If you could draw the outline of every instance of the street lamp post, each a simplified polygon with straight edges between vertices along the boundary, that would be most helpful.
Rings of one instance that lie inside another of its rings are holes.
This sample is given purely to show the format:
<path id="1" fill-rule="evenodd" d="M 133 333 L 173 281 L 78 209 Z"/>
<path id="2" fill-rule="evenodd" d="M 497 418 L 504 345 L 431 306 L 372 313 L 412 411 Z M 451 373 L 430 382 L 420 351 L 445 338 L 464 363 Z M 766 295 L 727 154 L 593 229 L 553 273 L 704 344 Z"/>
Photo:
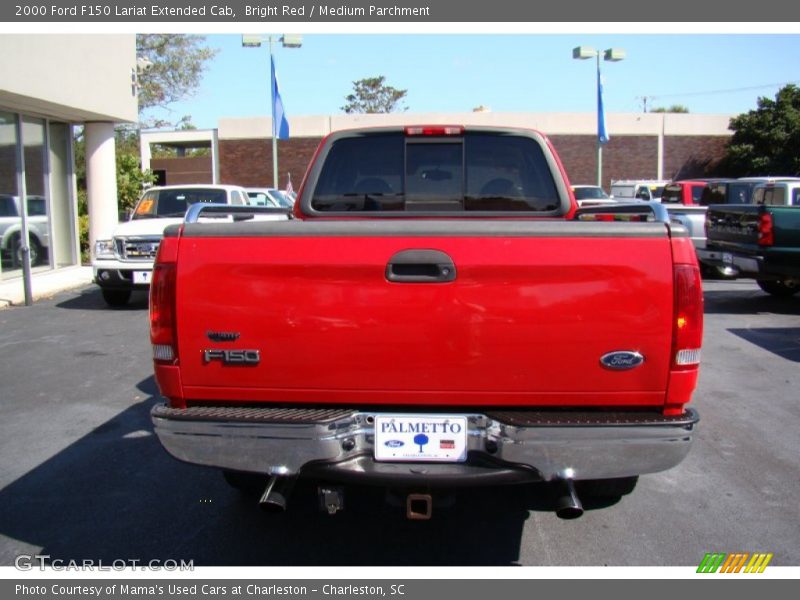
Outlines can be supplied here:
<path id="1" fill-rule="evenodd" d="M 276 88 L 274 68 L 273 42 L 279 41 L 284 48 L 298 48 L 302 46 L 302 36 L 298 35 L 287 35 L 277 36 L 269 35 L 265 37 L 260 35 L 248 35 L 242 35 L 242 47 L 261 47 L 264 40 L 268 41 L 269 49 L 271 74 L 270 87 L 272 130 L 273 183 L 274 188 L 279 189 L 278 164 L 277 135 L 279 125 L 276 122 Z"/>
<path id="2" fill-rule="evenodd" d="M 604 51 L 600 51 L 588 46 L 578 46 L 573 49 L 573 59 L 584 60 L 592 58 L 596 59 L 597 82 L 597 107 L 598 121 L 597 144 L 597 185 L 602 187 L 602 145 L 608 141 L 608 136 L 606 132 L 603 102 L 602 85 L 600 65 L 600 56 L 603 55 L 605 61 L 614 62 L 618 62 L 626 58 L 626 54 L 623 49 L 615 48 L 609 48 Z"/>

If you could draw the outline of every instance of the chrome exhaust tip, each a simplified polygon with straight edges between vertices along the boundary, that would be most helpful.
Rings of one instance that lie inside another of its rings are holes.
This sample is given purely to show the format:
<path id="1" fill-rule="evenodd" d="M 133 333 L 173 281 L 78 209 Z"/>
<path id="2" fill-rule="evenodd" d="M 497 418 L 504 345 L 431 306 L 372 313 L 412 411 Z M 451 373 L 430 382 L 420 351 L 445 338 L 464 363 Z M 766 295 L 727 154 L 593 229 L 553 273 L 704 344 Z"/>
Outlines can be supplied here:
<path id="1" fill-rule="evenodd" d="M 579 518 L 583 514 L 584 510 L 575 490 L 574 481 L 570 478 L 560 479 L 561 492 L 556 503 L 556 507 L 555 512 L 558 517 L 566 520 Z"/>
<path id="2" fill-rule="evenodd" d="M 265 489 L 259 501 L 259 505 L 262 510 L 269 513 L 278 513 L 283 512 L 287 509 L 288 498 L 291 492 L 294 482 L 292 478 L 272 476 L 269 480 Z"/>

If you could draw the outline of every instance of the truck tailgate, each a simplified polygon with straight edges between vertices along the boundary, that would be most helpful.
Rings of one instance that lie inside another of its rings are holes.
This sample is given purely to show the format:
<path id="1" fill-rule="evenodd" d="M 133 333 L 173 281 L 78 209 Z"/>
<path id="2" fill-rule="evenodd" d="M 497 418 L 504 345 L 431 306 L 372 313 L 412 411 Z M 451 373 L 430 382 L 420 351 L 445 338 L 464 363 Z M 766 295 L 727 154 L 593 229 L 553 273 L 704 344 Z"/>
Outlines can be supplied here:
<path id="1" fill-rule="evenodd" d="M 663 404 L 670 366 L 673 294 L 671 245 L 664 223 L 590 223 L 538 221 L 409 221 L 389 219 L 271 223 L 187 224 L 180 240 L 177 292 L 180 374 L 185 399 L 241 402 L 336 403 L 381 405 L 608 406 L 651 406 Z M 388 281 L 387 266 L 398 253 L 409 250 L 437 251 L 451 257 L 455 270 L 448 281 L 414 282 L 414 272 L 425 278 L 425 266 L 412 264 L 399 273 L 412 274 L 411 281 Z M 602 365 L 600 358 L 615 351 L 639 352 L 645 361 L 635 369 L 612 370 Z M 233 364 L 210 358 L 207 350 L 258 350 L 259 364 Z"/>

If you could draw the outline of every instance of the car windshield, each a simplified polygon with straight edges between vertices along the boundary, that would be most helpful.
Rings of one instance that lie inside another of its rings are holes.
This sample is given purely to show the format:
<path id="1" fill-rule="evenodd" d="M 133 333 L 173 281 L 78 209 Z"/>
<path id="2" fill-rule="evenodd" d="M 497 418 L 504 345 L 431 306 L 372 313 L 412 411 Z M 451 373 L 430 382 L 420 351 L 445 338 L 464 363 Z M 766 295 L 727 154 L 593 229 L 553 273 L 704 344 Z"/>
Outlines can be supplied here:
<path id="1" fill-rule="evenodd" d="M 763 204 L 773 206 L 781 206 L 786 205 L 785 189 L 781 186 L 775 187 L 769 186 L 771 187 L 757 188 L 754 193 L 754 203 L 759 204 Z"/>
<path id="2" fill-rule="evenodd" d="M 277 205 L 284 208 L 292 208 L 293 206 L 292 202 L 290 201 L 282 191 L 276 189 L 274 190 L 270 190 L 267 192 Z"/>
<path id="3" fill-rule="evenodd" d="M 207 203 L 227 204 L 227 195 L 225 190 L 209 188 L 178 188 L 174 189 L 151 190 L 145 193 L 134 210 L 133 219 L 183 217 L 190 205 L 200 202 Z"/>
<path id="4" fill-rule="evenodd" d="M 718 183 L 705 186 L 702 190 L 702 194 L 698 204 L 706 206 L 713 204 L 722 204 L 726 203 L 726 195 L 728 184 L 724 183 Z"/>
<path id="5" fill-rule="evenodd" d="M 573 188 L 573 189 L 576 200 L 595 199 L 608 199 L 609 197 L 602 188 L 594 186 L 581 186 Z"/>
<path id="6" fill-rule="evenodd" d="M 270 196 L 265 192 L 257 191 L 248 191 L 248 202 L 250 205 L 265 206 L 270 206 L 274 207 L 277 206 Z"/>
<path id="7" fill-rule="evenodd" d="M 661 199 L 661 203 L 682 203 L 682 189 L 680 185 L 670 186 L 665 186 Z"/>
<path id="8" fill-rule="evenodd" d="M 332 145 L 324 162 L 312 198 L 312 208 L 319 211 L 495 211 L 554 212 L 561 207 L 560 199 L 546 158 L 538 142 L 534 139 L 522 136 L 469 132 L 456 136 L 405 136 L 401 133 L 382 133 L 340 139 Z"/>
<path id="9" fill-rule="evenodd" d="M 20 217 L 17 205 L 18 197 L 3 194 L 0 198 L 0 217 Z M 45 198 L 38 196 L 27 196 L 27 215 L 30 217 L 45 216 L 47 215 Z"/>
<path id="10" fill-rule="evenodd" d="M 748 182 L 735 182 L 728 185 L 728 203 L 735 204 L 744 204 L 751 203 L 752 199 L 752 191 L 755 184 Z"/>

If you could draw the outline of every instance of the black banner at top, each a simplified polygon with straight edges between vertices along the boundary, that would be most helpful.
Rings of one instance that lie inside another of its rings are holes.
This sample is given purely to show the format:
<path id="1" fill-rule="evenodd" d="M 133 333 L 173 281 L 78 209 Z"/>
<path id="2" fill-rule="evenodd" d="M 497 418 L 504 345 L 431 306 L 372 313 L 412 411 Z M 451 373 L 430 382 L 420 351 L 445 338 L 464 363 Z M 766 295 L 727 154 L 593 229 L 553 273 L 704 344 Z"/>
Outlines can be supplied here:
<path id="1" fill-rule="evenodd" d="M 82 22 L 87 23 L 120 22 L 208 22 L 277 23 L 398 22 L 412 23 L 481 22 L 580 22 L 584 23 L 627 22 L 676 22 L 683 21 L 712 23 L 727 22 L 733 23 L 774 22 L 783 24 L 800 21 L 800 5 L 782 0 L 761 0 L 757 3 L 734 3 L 715 0 L 671 0 L 664 2 L 637 0 L 573 0 L 569 2 L 555 2 L 547 0 L 334 0 L 329 2 L 308 0 L 89 0 L 12 0 L 0 6 L 0 21 L 8 23 Z"/>

